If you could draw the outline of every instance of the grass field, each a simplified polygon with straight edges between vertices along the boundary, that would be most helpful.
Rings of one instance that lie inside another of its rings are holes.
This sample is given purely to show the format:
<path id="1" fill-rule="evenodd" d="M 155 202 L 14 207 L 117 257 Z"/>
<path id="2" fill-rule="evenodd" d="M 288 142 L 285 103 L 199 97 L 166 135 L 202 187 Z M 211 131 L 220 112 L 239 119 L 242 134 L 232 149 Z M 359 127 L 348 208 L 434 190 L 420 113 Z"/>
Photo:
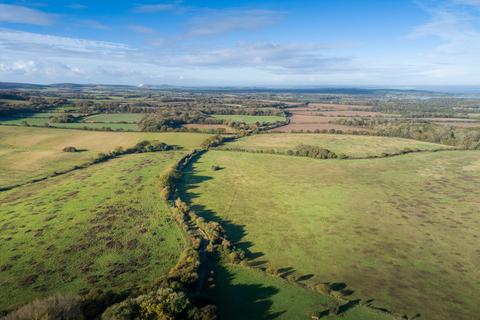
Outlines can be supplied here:
<path id="1" fill-rule="evenodd" d="M 272 123 L 278 121 L 284 121 L 285 119 L 284 117 L 280 116 L 264 116 L 242 115 L 212 115 L 213 118 L 218 119 L 227 120 L 231 121 L 244 122 L 248 124 L 252 124 L 257 122 L 264 123 Z"/>
<path id="2" fill-rule="evenodd" d="M 61 128 L 76 129 L 86 129 L 84 128 L 102 130 L 108 128 L 115 131 L 120 129 L 127 131 L 140 131 L 138 125 L 133 123 L 85 123 L 81 122 L 75 123 L 52 123 L 48 121 L 48 118 L 34 118 L 31 117 L 27 118 L 19 118 L 12 120 L 8 120 L 0 121 L 0 124 L 22 126 L 26 123 L 31 126 L 46 126 L 47 124 L 51 127 Z"/>
<path id="3" fill-rule="evenodd" d="M 354 292 L 352 297 L 376 299 L 376 305 L 412 315 L 418 312 L 426 319 L 445 320 L 449 319 L 468 320 L 476 318 L 480 313 L 478 298 L 480 294 L 480 252 L 478 248 L 480 224 L 478 189 L 480 182 L 480 152 L 464 151 L 412 154 L 390 158 L 345 161 L 337 160 L 325 161 L 287 156 L 219 151 L 212 151 L 202 156 L 185 178 L 184 197 L 189 199 L 197 212 L 209 219 L 220 221 L 225 227 L 231 239 L 247 250 L 256 263 L 263 264 L 268 261 L 272 266 L 293 271 L 307 283 L 330 282 L 346 283 Z M 221 170 L 211 170 L 212 165 L 221 166 Z"/>
<path id="4" fill-rule="evenodd" d="M 101 152 L 109 152 L 119 146 L 130 147 L 142 140 L 158 140 L 173 145 L 177 145 L 187 149 L 197 147 L 210 135 L 206 134 L 186 133 L 135 133 L 99 132 L 75 130 L 7 126 L 0 126 L 0 186 L 4 186 L 23 182 L 50 174 L 56 171 L 63 171 L 92 160 Z M 62 149 L 67 146 L 72 146 L 86 151 L 73 153 L 63 152 Z"/>
<path id="5" fill-rule="evenodd" d="M 15 125 L 23 125 L 26 123 L 33 126 L 43 126 L 48 125 L 53 127 L 79 129 L 87 128 L 94 129 L 98 129 L 109 128 L 113 130 L 121 129 L 131 131 L 139 131 L 139 126 L 136 124 L 145 114 L 126 113 L 118 114 L 100 114 L 84 118 L 82 122 L 66 123 L 59 123 L 51 122 L 49 118 L 53 116 L 57 116 L 61 113 L 44 112 L 46 113 L 32 113 L 18 114 L 14 117 L 0 117 L 0 124 Z"/>
<path id="6" fill-rule="evenodd" d="M 327 295 L 322 295 L 313 291 L 289 283 L 277 277 L 271 276 L 254 269 L 237 265 L 229 265 L 229 266 L 217 268 L 217 295 L 220 319 L 283 319 L 294 320 L 309 319 L 313 315 L 325 310 L 333 304 L 333 299 Z M 332 315 L 321 319 L 372 320 L 394 320 L 391 316 L 358 305 L 347 309 L 338 316 Z"/>
<path id="7" fill-rule="evenodd" d="M 140 131 L 138 125 L 134 123 L 109 123 L 105 122 L 99 123 L 95 123 L 79 122 L 77 123 L 50 123 L 50 126 L 55 127 L 61 128 L 78 129 L 83 129 L 85 128 L 102 130 L 106 128 L 110 128 L 110 129 L 115 131 L 121 129 L 119 130 L 132 131 Z"/>
<path id="8" fill-rule="evenodd" d="M 125 122 L 130 123 L 137 123 L 146 115 L 143 113 L 115 113 L 107 114 L 103 113 L 105 114 L 100 114 L 87 117 L 83 118 L 83 122 L 92 122 L 113 123 Z"/>
<path id="9" fill-rule="evenodd" d="M 248 150 L 270 150 L 283 151 L 292 150 L 301 143 L 308 145 L 314 145 L 328 149 L 338 154 L 343 153 L 349 156 L 356 157 L 377 156 L 386 153 L 398 152 L 407 148 L 421 150 L 444 149 L 451 148 L 444 145 L 399 138 L 369 136 L 347 135 L 323 134 L 286 134 L 262 134 L 245 137 L 227 145 L 228 148 L 238 148 Z"/>
<path id="10" fill-rule="evenodd" d="M 183 236 L 170 215 L 168 207 L 158 196 L 158 177 L 162 170 L 181 156 L 181 152 L 164 152 L 129 155 L 67 174 L 0 193 L 0 288 L 0 312 L 31 300 L 58 292 L 65 293 L 85 293 L 92 289 L 111 290 L 117 294 L 150 283 L 169 270 L 176 262 L 184 243 Z"/>

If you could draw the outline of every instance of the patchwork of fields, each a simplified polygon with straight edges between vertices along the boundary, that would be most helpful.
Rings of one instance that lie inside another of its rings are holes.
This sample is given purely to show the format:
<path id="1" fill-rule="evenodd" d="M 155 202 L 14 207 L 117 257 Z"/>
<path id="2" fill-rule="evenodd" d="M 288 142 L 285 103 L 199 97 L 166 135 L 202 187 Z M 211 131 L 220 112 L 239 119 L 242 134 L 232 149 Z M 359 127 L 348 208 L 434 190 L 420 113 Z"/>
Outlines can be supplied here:
<path id="1" fill-rule="evenodd" d="M 170 215 L 169 208 L 158 196 L 158 175 L 182 155 L 178 152 L 154 153 L 129 155 L 67 174 L 0 193 L 0 288 L 0 313 L 37 298 L 57 293 L 71 293 L 106 292 L 110 290 L 117 294 L 131 291 L 153 282 L 168 271 L 176 262 L 185 242 L 182 234 Z"/>
<path id="2" fill-rule="evenodd" d="M 187 166 L 178 186 L 179 195 L 204 220 L 220 222 L 230 241 L 246 252 L 248 260 L 241 264 L 232 264 L 223 259 L 215 263 L 214 291 L 220 317 L 226 319 L 304 319 L 343 302 L 342 307 L 321 319 L 390 320 L 399 319 L 364 304 L 371 299 L 369 304 L 413 317 L 419 312 L 424 320 L 473 320 L 480 312 L 478 301 L 480 282 L 479 217 L 480 151 L 432 152 L 452 148 L 445 145 L 398 138 L 353 135 L 272 133 L 246 136 L 207 151 Z M 0 194 L 0 288 L 0 314 L 39 297 L 46 297 L 58 292 L 85 294 L 111 290 L 114 294 L 133 293 L 164 275 L 174 266 L 188 240 L 175 221 L 167 203 L 160 197 L 159 175 L 189 150 L 197 148 L 212 135 L 195 133 L 106 132 L 12 126 L 0 126 L 0 187 L 24 184 Z M 159 152 L 127 155 L 34 183 L 27 182 L 91 161 L 101 152 L 110 152 L 117 147 L 130 147 L 143 140 L 155 140 L 181 147 L 180 151 Z M 354 158 L 376 157 L 406 150 L 420 150 L 424 152 L 375 159 L 321 160 L 267 153 L 285 153 L 301 144 L 324 148 Z M 242 116 L 245 122 L 256 123 L 259 117 Z M 75 146 L 81 152 L 63 152 L 66 146 Z M 126 122 L 133 119 L 118 115 L 117 121 Z M 100 121 L 111 120 L 110 115 L 100 115 Z"/>
<path id="3" fill-rule="evenodd" d="M 346 283 L 356 297 L 364 299 L 374 298 L 377 305 L 412 315 L 418 312 L 426 319 L 473 319 L 480 312 L 478 301 L 480 282 L 478 239 L 480 219 L 477 213 L 480 203 L 476 193 L 480 180 L 479 152 L 459 151 L 412 154 L 390 158 L 346 161 L 338 160 L 323 161 L 289 156 L 211 151 L 201 157 L 186 177 L 184 195 L 202 216 L 223 223 L 232 240 L 248 251 L 251 258 L 259 265 L 270 264 L 278 269 L 292 271 L 310 284 L 329 282 Z M 211 166 L 219 166 L 221 170 L 213 171 Z"/>

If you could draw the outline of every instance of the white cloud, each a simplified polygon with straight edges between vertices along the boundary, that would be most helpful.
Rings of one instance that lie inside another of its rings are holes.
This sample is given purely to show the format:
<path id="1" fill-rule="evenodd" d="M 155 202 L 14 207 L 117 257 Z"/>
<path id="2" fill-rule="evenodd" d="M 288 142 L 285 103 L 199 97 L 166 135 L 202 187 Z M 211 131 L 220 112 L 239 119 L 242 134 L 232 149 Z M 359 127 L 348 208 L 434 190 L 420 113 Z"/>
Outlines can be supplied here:
<path id="1" fill-rule="evenodd" d="M 476 27 L 475 22 L 479 21 L 479 17 L 471 13 L 455 9 L 455 7 L 439 7 L 427 9 L 431 16 L 431 20 L 422 25 L 415 27 L 409 35 L 410 38 L 435 37 L 443 42 L 435 49 L 442 54 L 469 54 L 473 53 L 478 54 L 480 47 L 480 32 Z"/>
<path id="2" fill-rule="evenodd" d="M 166 62 L 175 65 L 187 65 L 199 67 L 214 68 L 243 68 L 252 67 L 276 73 L 307 74 L 344 69 L 348 68 L 350 59 L 343 57 L 338 57 L 327 55 L 326 45 L 290 43 L 288 44 L 264 43 L 242 44 L 236 46 L 211 49 L 196 50 L 170 59 L 166 58 Z"/>
<path id="3" fill-rule="evenodd" d="M 81 26 L 87 27 L 88 28 L 104 30 L 108 29 L 110 28 L 106 25 L 95 20 L 87 19 L 85 20 L 79 20 L 78 23 Z"/>
<path id="4" fill-rule="evenodd" d="M 19 31 L 8 29 L 0 29 L 0 53 L 5 50 L 9 50 L 18 54 L 25 53 L 30 53 L 34 55 L 40 53 L 49 53 L 53 55 L 63 55 L 68 54 L 72 55 L 79 54 L 93 54 L 103 56 L 107 55 L 116 56 L 122 56 L 134 50 L 123 44 L 109 42 L 89 40 L 74 38 L 42 34 Z"/>
<path id="5" fill-rule="evenodd" d="M 145 26 L 135 24 L 131 24 L 127 26 L 128 29 L 132 31 L 137 33 L 146 34 L 153 33 L 154 31 L 154 30 Z"/>
<path id="6" fill-rule="evenodd" d="M 270 25 L 278 21 L 281 16 L 279 12 L 268 10 L 242 10 L 233 10 L 211 11 L 204 15 L 193 19 L 189 24 L 188 36 L 205 36 L 216 35 L 236 30 L 253 30 Z"/>
<path id="7" fill-rule="evenodd" d="M 0 4 L 0 22 L 16 23 L 38 25 L 47 25 L 52 24 L 55 19 L 55 15 L 45 13 L 41 11 L 22 6 L 10 5 L 4 4 Z"/>
<path id="8" fill-rule="evenodd" d="M 453 0 L 453 3 L 458 4 L 468 5 L 473 6 L 479 6 L 480 8 L 480 0 Z"/>
<path id="9" fill-rule="evenodd" d="M 84 9 L 88 8 L 87 6 L 82 4 L 77 3 L 73 3 L 66 6 L 71 9 L 81 10 L 79 9 Z"/>
<path id="10" fill-rule="evenodd" d="M 135 8 L 134 11 L 140 13 L 155 13 L 160 12 L 171 11 L 177 8 L 181 2 L 182 1 L 173 1 L 175 2 L 161 3 L 144 5 L 140 5 Z"/>

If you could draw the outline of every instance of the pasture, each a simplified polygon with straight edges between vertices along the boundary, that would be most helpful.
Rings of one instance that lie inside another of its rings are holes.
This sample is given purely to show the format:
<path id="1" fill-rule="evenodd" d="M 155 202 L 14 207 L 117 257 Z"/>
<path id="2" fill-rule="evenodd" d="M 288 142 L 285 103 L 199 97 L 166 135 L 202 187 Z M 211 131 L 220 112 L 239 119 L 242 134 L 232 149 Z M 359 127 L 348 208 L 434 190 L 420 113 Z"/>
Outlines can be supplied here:
<path id="1" fill-rule="evenodd" d="M 92 129 L 101 130 L 107 128 L 114 130 L 139 131 L 139 127 L 136 123 L 142 118 L 144 114 L 133 114 L 129 113 L 119 114 L 102 114 L 85 117 L 81 122 L 59 123 L 50 121 L 50 117 L 61 115 L 62 113 L 43 112 L 45 113 L 30 113 L 18 114 L 13 117 L 0 117 L 0 124 L 9 125 L 17 125 L 21 126 L 25 125 L 36 126 L 49 126 L 59 128 L 84 129 Z"/>
<path id="2" fill-rule="evenodd" d="M 110 152 L 119 146 L 126 148 L 134 145 L 141 140 L 158 140 L 171 145 L 176 145 L 188 149 L 196 147 L 209 136 L 208 134 L 186 133 L 160 133 L 106 132 L 24 127 L 9 126 L 0 126 L 0 187 L 21 183 L 37 178 L 52 174 L 56 171 L 63 171 L 90 161 L 96 157 L 99 152 Z M 72 153 L 61 151 L 68 146 L 72 146 L 84 151 Z"/>
<path id="3" fill-rule="evenodd" d="M 218 119 L 231 121 L 242 122 L 249 124 L 258 123 L 256 122 L 263 123 L 273 123 L 279 121 L 285 121 L 285 118 L 281 116 L 265 116 L 243 115 L 212 115 L 213 118 Z"/>
<path id="4" fill-rule="evenodd" d="M 328 295 L 323 295 L 314 291 L 292 284 L 278 277 L 272 276 L 251 268 L 235 265 L 229 265 L 217 268 L 217 294 L 219 314 L 222 319 L 277 319 L 294 320 L 309 319 L 313 315 L 317 315 L 335 304 L 334 299 Z M 336 319 L 357 320 L 395 320 L 392 316 L 358 305 L 351 307 L 344 307 L 339 315 L 331 315 L 323 318 L 332 320 Z"/>
<path id="5" fill-rule="evenodd" d="M 305 114 L 300 114 L 294 113 L 290 118 L 290 123 L 287 125 L 272 129 L 271 132 L 287 132 L 302 131 L 329 130 L 341 130 L 346 132 L 357 131 L 370 131 L 364 128 L 359 128 L 343 125 L 332 123 L 331 122 L 339 118 L 333 117 Z"/>
<path id="6" fill-rule="evenodd" d="M 327 134 L 309 134 L 305 133 L 291 134 L 286 133 L 282 134 L 262 134 L 244 137 L 220 148 L 236 148 L 251 151 L 276 151 L 285 152 L 289 150 L 293 150 L 300 144 L 312 145 L 328 149 L 338 154 L 343 153 L 350 157 L 358 157 L 379 156 L 385 153 L 394 153 L 405 149 L 418 150 L 426 150 L 449 149 L 450 147 L 444 145 L 399 138 L 371 136 Z"/>
<path id="7" fill-rule="evenodd" d="M 345 283 L 352 294 L 351 298 L 376 299 L 373 304 L 412 316 L 419 312 L 423 319 L 442 320 L 452 319 L 467 320 L 474 319 L 480 312 L 478 301 L 480 295 L 479 242 L 480 217 L 477 212 L 480 205 L 477 191 L 480 180 L 480 153 L 475 151 L 425 152 L 388 158 L 344 161 L 340 160 L 323 161 L 288 156 L 219 151 L 210 151 L 198 159 L 184 179 L 184 196 L 198 213 L 208 219 L 219 221 L 226 229 L 231 239 L 248 252 L 253 264 L 264 266 L 268 264 L 279 270 L 288 270 L 310 285 L 327 282 Z M 222 169 L 211 170 L 214 165 Z"/>
<path id="8" fill-rule="evenodd" d="M 152 283 L 170 269 L 176 262 L 185 243 L 182 233 L 170 216 L 169 208 L 158 196 L 158 175 L 168 166 L 181 156 L 181 152 L 162 152 L 130 155 L 36 183 L 28 184 L 0 194 L 0 288 L 0 313 L 39 297 L 43 297 L 59 292 L 85 295 L 98 290 L 105 292 L 110 290 L 115 294 L 121 294 Z"/>
<path id="9" fill-rule="evenodd" d="M 143 113 L 104 113 L 90 116 L 83 118 L 83 122 L 89 123 L 93 122 L 94 123 L 137 123 L 146 115 Z"/>

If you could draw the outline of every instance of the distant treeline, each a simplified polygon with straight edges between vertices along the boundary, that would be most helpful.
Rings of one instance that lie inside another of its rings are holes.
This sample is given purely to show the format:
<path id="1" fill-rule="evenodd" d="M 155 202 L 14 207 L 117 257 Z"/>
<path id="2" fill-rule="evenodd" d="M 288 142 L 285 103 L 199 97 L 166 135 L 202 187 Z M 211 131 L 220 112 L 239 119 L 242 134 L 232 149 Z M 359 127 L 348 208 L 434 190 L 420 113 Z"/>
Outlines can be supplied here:
<path id="1" fill-rule="evenodd" d="M 450 126 L 441 126 L 421 121 L 417 121 L 397 119 L 359 118 L 352 118 L 350 119 L 338 119 L 333 122 L 344 125 L 356 126 L 373 129 L 373 135 L 396 137 L 406 138 L 429 142 L 445 144 L 465 149 L 480 149 L 480 128 L 462 128 Z"/>

